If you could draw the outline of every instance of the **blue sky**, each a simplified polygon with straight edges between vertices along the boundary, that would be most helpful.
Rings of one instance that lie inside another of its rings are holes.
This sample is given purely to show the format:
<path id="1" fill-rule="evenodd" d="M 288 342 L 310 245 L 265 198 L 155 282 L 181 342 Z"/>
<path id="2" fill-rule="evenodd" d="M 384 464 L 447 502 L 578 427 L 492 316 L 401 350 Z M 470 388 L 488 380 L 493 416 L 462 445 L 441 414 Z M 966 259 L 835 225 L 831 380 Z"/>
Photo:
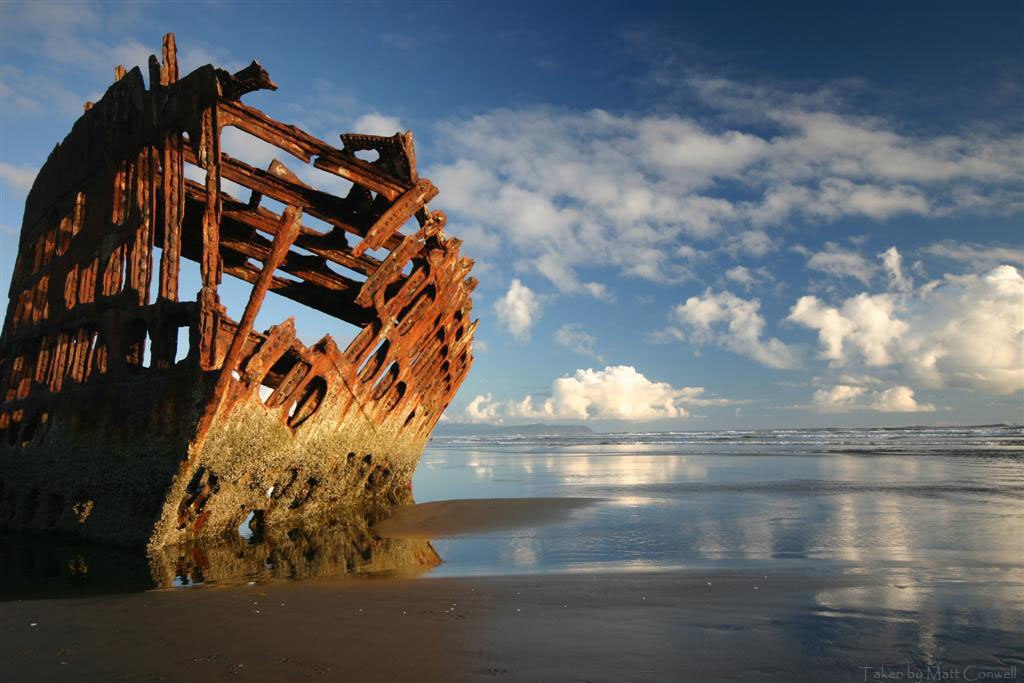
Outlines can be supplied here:
<path id="1" fill-rule="evenodd" d="M 1024 379 L 1024 6 L 1020 2 L 958 3 L 702 3 L 682 7 L 653 3 L 208 3 L 120 4 L 4 3 L 0 32 L 0 277 L 9 282 L 26 190 L 50 149 L 111 82 L 114 64 L 143 65 L 166 31 L 176 32 L 183 72 L 209 62 L 234 70 L 258 58 L 281 89 L 247 96 L 247 102 L 332 142 L 340 132 L 415 131 L 420 170 L 442 190 L 433 205 L 449 214 L 449 232 L 465 239 L 464 251 L 479 263 L 475 313 L 480 320 L 475 366 L 447 416 L 453 421 L 586 421 L 598 429 L 679 429 L 1022 421 Z M 343 339 L 351 333 L 287 301 L 272 301 L 257 323 L 266 326 L 292 314 L 311 341 L 328 331 Z M 235 139 L 239 154 L 265 162 L 266 149 Z M 237 307 L 246 288 L 228 284 L 222 295 Z"/>

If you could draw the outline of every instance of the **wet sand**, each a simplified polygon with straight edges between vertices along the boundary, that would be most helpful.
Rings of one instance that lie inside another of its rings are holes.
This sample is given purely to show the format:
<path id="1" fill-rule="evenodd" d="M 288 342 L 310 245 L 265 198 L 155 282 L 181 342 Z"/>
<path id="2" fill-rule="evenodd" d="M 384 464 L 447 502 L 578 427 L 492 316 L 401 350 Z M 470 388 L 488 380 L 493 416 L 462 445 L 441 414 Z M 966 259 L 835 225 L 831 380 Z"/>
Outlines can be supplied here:
<path id="1" fill-rule="evenodd" d="M 678 572 L 473 578 L 329 580 L 153 592 L 82 599 L 9 602 L 0 605 L 0 667 L 5 681 L 344 681 L 556 681 L 861 680 L 848 652 L 830 652 L 821 642 L 811 651 L 791 631 L 775 627 L 779 622 L 797 618 L 817 591 L 837 587 L 838 579 L 810 576 L 768 577 L 740 573 L 711 575 Z M 871 662 L 898 661 L 885 659 L 886 653 L 870 653 Z"/>

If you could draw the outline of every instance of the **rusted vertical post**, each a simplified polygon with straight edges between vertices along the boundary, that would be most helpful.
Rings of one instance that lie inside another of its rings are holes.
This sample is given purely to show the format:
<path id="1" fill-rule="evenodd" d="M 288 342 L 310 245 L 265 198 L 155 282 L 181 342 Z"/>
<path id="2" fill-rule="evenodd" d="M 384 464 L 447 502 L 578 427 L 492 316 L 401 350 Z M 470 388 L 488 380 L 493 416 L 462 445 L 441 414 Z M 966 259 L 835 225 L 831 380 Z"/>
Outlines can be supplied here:
<path id="1" fill-rule="evenodd" d="M 215 290 L 221 279 L 220 268 L 220 236 L 219 232 L 221 215 L 220 182 L 220 153 L 218 115 L 217 108 L 214 104 L 201 113 L 201 121 L 198 160 L 206 172 L 205 186 L 206 202 L 202 225 L 203 252 L 200 263 L 203 287 Z"/>
<path id="2" fill-rule="evenodd" d="M 101 294 L 104 296 L 112 296 L 117 294 L 121 290 L 122 282 L 122 273 L 124 265 L 124 245 L 118 245 L 109 254 L 101 282 Z"/>
<path id="3" fill-rule="evenodd" d="M 183 145 L 181 133 L 177 130 L 166 133 L 163 141 L 162 158 L 162 184 L 163 206 L 162 214 L 164 239 L 162 249 L 160 272 L 160 298 L 171 301 L 178 301 L 181 228 L 185 199 L 182 181 L 183 171 Z M 160 85 L 165 87 L 178 81 L 178 69 L 175 43 L 173 34 L 166 34 L 163 39 L 162 64 L 160 71 Z"/>
<path id="4" fill-rule="evenodd" d="M 153 177 L 151 164 L 152 160 L 150 148 L 147 147 L 140 151 L 135 168 L 135 192 L 133 209 L 130 215 L 135 228 L 130 255 L 128 279 L 131 287 L 134 291 L 136 303 L 141 306 L 148 303 L 149 289 L 151 278 L 152 248 L 153 244 L 152 234 L 151 211 Z"/>
<path id="5" fill-rule="evenodd" d="M 153 243 L 151 213 L 153 178 L 151 164 L 151 148 L 147 146 L 140 150 L 131 168 L 132 174 L 128 187 L 131 193 L 128 204 L 128 214 L 127 273 L 125 290 L 129 290 L 135 305 L 144 306 L 148 303 L 152 264 L 152 249 Z M 128 328 L 122 330 L 126 344 L 126 361 L 130 366 L 144 366 L 147 331 L 145 326 L 130 320 Z"/>
<path id="6" fill-rule="evenodd" d="M 163 227 L 163 239 L 160 265 L 158 301 L 178 301 L 181 242 L 181 231 L 185 200 L 183 184 L 183 144 L 181 132 L 177 130 L 167 130 L 158 153 L 161 167 L 161 185 L 162 205 L 159 217 Z M 161 61 L 158 67 L 153 57 L 150 70 L 157 78 L 151 77 L 151 89 L 159 89 L 166 93 L 166 87 L 178 81 L 178 68 L 174 35 L 168 32 L 163 39 Z M 152 361 L 153 367 L 169 367 L 173 365 L 177 349 L 177 330 L 173 326 L 165 325 L 153 333 Z"/>
<path id="7" fill-rule="evenodd" d="M 220 151 L 217 107 L 213 104 L 200 113 L 200 129 L 198 133 L 197 162 L 206 170 L 205 189 L 205 204 L 201 230 L 202 242 L 202 253 L 200 259 L 202 287 L 199 297 L 201 311 L 200 316 L 199 354 L 204 367 L 211 367 L 215 364 L 217 327 L 216 318 L 220 311 L 217 287 L 220 281 L 220 220 L 221 216 L 220 183 Z"/>
<path id="8" fill-rule="evenodd" d="M 70 371 L 71 377 L 74 382 L 83 382 L 88 376 L 88 369 L 87 362 L 89 354 L 91 342 L 91 334 L 87 328 L 81 326 L 76 333 L 74 349 L 74 353 L 70 360 Z"/>

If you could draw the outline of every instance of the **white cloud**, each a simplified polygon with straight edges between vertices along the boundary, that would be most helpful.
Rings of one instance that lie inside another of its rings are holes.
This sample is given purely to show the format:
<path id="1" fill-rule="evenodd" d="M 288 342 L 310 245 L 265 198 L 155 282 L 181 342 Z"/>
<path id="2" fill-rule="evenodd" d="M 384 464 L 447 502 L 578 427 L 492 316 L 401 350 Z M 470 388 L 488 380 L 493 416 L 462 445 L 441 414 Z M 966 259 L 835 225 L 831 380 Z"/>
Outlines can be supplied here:
<path id="1" fill-rule="evenodd" d="M 862 386 L 836 385 L 831 387 L 816 390 L 812 399 L 813 405 L 820 410 L 827 412 L 837 412 L 851 409 L 857 401 L 866 391 Z"/>
<path id="2" fill-rule="evenodd" d="M 834 83 L 815 92 L 802 92 L 786 83 L 778 87 L 754 86 L 725 79 L 696 76 L 687 80 L 694 91 L 706 104 L 755 120 L 773 120 L 790 133 L 773 141 L 783 171 L 798 176 L 815 167 L 852 178 L 869 177 L 901 182 L 942 182 L 960 178 L 1005 180 L 1020 173 L 1020 159 L 1004 144 L 1021 145 L 1021 136 L 1009 136 L 1004 139 L 978 134 L 937 136 L 932 138 L 913 137 L 896 132 L 881 119 L 843 113 L 839 108 L 848 87 L 841 83 Z"/>
<path id="3" fill-rule="evenodd" d="M 501 244 L 500 235 L 477 224 L 460 224 L 458 228 L 458 236 L 465 244 L 465 252 L 474 256 L 478 254 L 494 254 L 499 251 Z"/>
<path id="4" fill-rule="evenodd" d="M 749 268 L 740 265 L 726 271 L 725 276 L 729 279 L 748 288 L 755 282 L 755 279 Z"/>
<path id="5" fill-rule="evenodd" d="M 499 413 L 501 409 L 501 404 L 493 402 L 491 392 L 484 395 L 478 395 L 473 398 L 467 406 L 465 410 L 465 415 L 469 422 L 492 422 L 499 419 Z"/>
<path id="6" fill-rule="evenodd" d="M 395 117 L 388 116 L 373 112 L 359 117 L 352 125 L 352 132 L 373 135 L 388 136 L 392 136 L 404 130 L 399 119 Z"/>
<path id="7" fill-rule="evenodd" d="M 494 309 L 499 321 L 516 339 L 524 341 L 529 339 L 530 329 L 540 316 L 541 304 L 535 293 L 518 279 L 513 279 L 509 289 L 505 295 L 495 302 Z"/>
<path id="8" fill-rule="evenodd" d="M 960 386 L 997 394 L 1005 394 L 1024 390 L 1024 278 L 1016 267 L 1004 265 L 979 275 L 947 276 L 941 281 L 923 286 L 907 305 L 911 330 L 901 341 L 901 358 L 911 374 L 927 387 Z"/>
<path id="9" fill-rule="evenodd" d="M 725 277 L 729 280 L 738 284 L 748 290 L 755 286 L 772 280 L 773 279 L 769 271 L 763 267 L 752 269 L 742 265 L 738 265 L 725 271 Z"/>
<path id="10" fill-rule="evenodd" d="M 966 264 L 976 272 L 992 269 L 1003 264 L 1009 264 L 1019 267 L 1024 265 L 1024 246 L 1011 247 L 996 245 L 989 245 L 951 240 L 945 240 L 922 247 L 921 251 L 930 256 L 937 258 Z"/>
<path id="11" fill-rule="evenodd" d="M 704 129 L 692 121 L 670 118 L 649 117 L 639 120 L 637 135 L 638 140 L 648 152 L 654 165 L 675 170 L 697 171 L 729 177 L 763 157 L 769 148 L 769 143 L 758 136 L 737 131 L 714 132 Z"/>
<path id="12" fill-rule="evenodd" d="M 726 405 L 732 402 L 727 399 L 704 398 L 704 389 L 700 387 L 676 388 L 667 383 L 651 381 L 631 366 L 608 366 L 602 370 L 586 369 L 577 370 L 574 375 L 558 378 L 551 384 L 551 397 L 541 400 L 529 395 L 517 401 L 494 402 L 490 394 L 475 396 L 464 411 L 467 420 L 480 422 L 495 422 L 507 419 L 610 420 L 645 421 L 689 416 L 685 405 Z"/>
<path id="13" fill-rule="evenodd" d="M 76 118 L 82 114 L 87 97 L 75 93 L 63 83 L 53 78 L 37 73 L 28 73 L 10 64 L 2 64 L 0 68 L 0 97 L 4 102 L 5 114 L 11 112 L 24 116 L 35 116 L 55 110 L 63 115 Z"/>
<path id="14" fill-rule="evenodd" d="M 669 336 L 699 344 L 714 343 L 741 355 L 749 357 L 764 365 L 775 368 L 795 368 L 799 361 L 797 352 L 776 338 L 762 338 L 765 326 L 765 319 L 760 313 L 760 301 L 743 299 L 727 291 L 715 293 L 709 287 L 702 296 L 691 297 L 673 309 L 670 316 L 673 323 L 663 332 Z"/>
<path id="15" fill-rule="evenodd" d="M 912 280 L 904 274 L 902 264 L 902 256 L 895 247 L 891 247 L 880 255 L 879 253 L 879 257 L 883 262 L 883 266 L 889 278 L 890 288 L 902 292 L 909 291 L 913 286 Z"/>
<path id="16" fill-rule="evenodd" d="M 4 3 L 4 18 L 7 30 L 5 38 L 11 46 L 32 54 L 37 62 L 59 64 L 65 69 L 77 69 L 113 81 L 115 66 L 140 67 L 144 76 L 148 76 L 147 65 L 149 54 L 159 54 L 161 45 L 145 43 L 126 35 L 136 30 L 148 36 L 153 35 L 140 4 L 126 3 L 109 4 L 96 2 L 36 2 L 32 3 Z M 246 65 L 218 46 L 206 46 L 194 40 L 189 40 L 179 45 L 179 67 L 183 76 L 199 66 L 211 63 L 232 72 Z"/>
<path id="17" fill-rule="evenodd" d="M 837 219 L 845 215 L 861 215 L 876 219 L 885 219 L 897 214 L 906 213 L 925 215 L 932 213 L 933 209 L 923 191 L 915 187 L 905 185 L 887 186 L 868 183 L 859 183 L 843 178 L 826 178 L 819 183 L 816 196 L 803 208 L 811 215 L 827 219 Z"/>
<path id="18" fill-rule="evenodd" d="M 926 136 L 904 134 L 884 120 L 845 113 L 835 105 L 843 98 L 827 93 L 786 94 L 724 80 L 690 79 L 694 92 L 733 124 L 732 128 L 681 115 L 614 114 L 603 110 L 577 111 L 540 107 L 495 110 L 440 126 L 441 143 L 455 155 L 452 162 L 429 170 L 442 189 L 446 208 L 457 219 L 498 235 L 515 256 L 566 293 L 587 291 L 577 270 L 604 266 L 627 276 L 674 284 L 693 276 L 692 263 L 678 248 L 693 241 L 713 242 L 733 253 L 760 258 L 780 246 L 769 230 L 801 222 L 821 223 L 854 216 L 880 222 L 900 214 L 945 215 L 957 211 L 1000 210 L 1020 204 L 1019 182 L 1024 176 L 1024 136 L 993 131 Z M 810 266 L 868 282 L 879 266 L 861 256 L 836 252 L 819 256 Z"/>
<path id="19" fill-rule="evenodd" d="M 837 306 L 826 305 L 814 296 L 802 296 L 791 309 L 788 319 L 818 332 L 822 356 L 838 367 L 854 367 L 860 363 L 870 366 L 896 366 L 906 375 L 928 388 L 961 387 L 997 394 L 1006 394 L 1024 390 L 1024 278 L 1018 268 L 1003 264 L 985 273 L 959 276 L 949 275 L 914 289 L 878 294 L 861 293 L 847 299 Z M 887 400 L 898 403 L 899 396 L 893 395 Z"/>
<path id="20" fill-rule="evenodd" d="M 183 76 L 200 67 L 210 64 L 234 73 L 248 65 L 221 48 L 207 46 L 190 39 L 178 45 L 178 55 L 179 73 Z M 140 47 L 140 51 L 147 53 L 155 51 L 151 48 Z M 141 65 L 146 62 L 137 62 Z"/>
<path id="21" fill-rule="evenodd" d="M 830 242 L 825 244 L 825 250 L 811 254 L 806 264 L 808 268 L 822 272 L 835 277 L 849 277 L 859 280 L 865 285 L 869 284 L 876 270 L 876 266 L 868 261 L 858 252 L 844 249 L 835 243 Z"/>
<path id="22" fill-rule="evenodd" d="M 12 164 L 5 162 L 0 162 L 0 181 L 7 185 L 17 192 L 25 194 L 30 190 L 38 172 L 38 169 L 28 166 L 23 166 Z"/>
<path id="23" fill-rule="evenodd" d="M 840 309 L 822 304 L 816 296 L 803 296 L 794 304 L 787 319 L 818 331 L 823 357 L 841 364 L 846 363 L 858 353 L 867 365 L 874 366 L 890 365 L 893 361 L 891 345 L 910 328 L 907 323 L 896 318 L 894 314 L 896 302 L 891 294 L 870 295 L 862 293 L 846 300 Z"/>
<path id="24" fill-rule="evenodd" d="M 769 253 L 778 249 L 778 242 L 762 230 L 747 230 L 732 238 L 727 248 L 735 253 L 747 255 L 756 258 L 762 258 Z"/>
<path id="25" fill-rule="evenodd" d="M 914 390 L 909 387 L 900 385 L 881 390 L 869 390 L 861 386 L 839 384 L 816 390 L 812 399 L 812 408 L 821 412 L 845 412 L 860 410 L 895 413 L 924 412 L 933 412 L 936 408 L 931 404 L 917 402 L 914 396 Z"/>
<path id="26" fill-rule="evenodd" d="M 223 127 L 220 143 L 223 152 L 233 157 L 241 160 L 257 168 L 266 169 L 272 160 L 278 159 L 294 170 L 301 168 L 303 164 L 281 149 L 241 130 L 232 126 Z"/>
<path id="27" fill-rule="evenodd" d="M 875 396 L 871 405 L 874 410 L 885 412 L 931 412 L 935 410 L 934 406 L 926 403 L 922 404 L 915 401 L 914 392 L 909 386 L 894 386 L 883 391 Z"/>
<path id="28" fill-rule="evenodd" d="M 581 355 L 593 358 L 599 362 L 603 362 L 603 358 L 596 350 L 597 339 L 593 335 L 586 331 L 581 323 L 566 323 L 555 332 L 554 339 L 557 343 Z"/>

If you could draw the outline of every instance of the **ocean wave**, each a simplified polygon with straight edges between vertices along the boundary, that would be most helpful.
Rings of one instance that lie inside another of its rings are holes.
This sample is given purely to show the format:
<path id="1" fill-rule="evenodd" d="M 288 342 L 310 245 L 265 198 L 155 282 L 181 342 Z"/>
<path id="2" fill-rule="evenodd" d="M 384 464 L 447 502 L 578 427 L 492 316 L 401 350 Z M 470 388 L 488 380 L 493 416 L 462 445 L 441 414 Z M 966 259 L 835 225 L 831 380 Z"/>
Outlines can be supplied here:
<path id="1" fill-rule="evenodd" d="M 620 495 L 656 497 L 676 497 L 685 494 L 745 493 L 767 495 L 787 495 L 800 494 L 812 496 L 868 493 L 924 497 L 947 496 L 959 497 L 969 495 L 1006 497 L 1018 500 L 1024 495 L 1024 485 L 1010 484 L 996 486 L 972 484 L 924 482 L 876 482 L 794 479 L 792 480 L 740 482 L 684 482 L 621 486 L 615 485 L 593 487 L 592 491 L 611 498 Z"/>
<path id="2" fill-rule="evenodd" d="M 650 432 L 646 431 L 560 435 L 483 435 L 435 436 L 430 443 L 434 448 L 527 450 L 541 447 L 548 450 L 587 451 L 596 454 L 607 451 L 622 455 L 622 449 L 636 448 L 640 451 L 661 448 L 677 449 L 681 453 L 702 453 L 756 455 L 846 454 L 851 455 L 940 455 L 952 457 L 984 457 L 1017 458 L 1024 454 L 1024 427 L 1017 425 L 983 425 L 967 427 L 888 427 L 855 429 L 845 428 Z"/>

